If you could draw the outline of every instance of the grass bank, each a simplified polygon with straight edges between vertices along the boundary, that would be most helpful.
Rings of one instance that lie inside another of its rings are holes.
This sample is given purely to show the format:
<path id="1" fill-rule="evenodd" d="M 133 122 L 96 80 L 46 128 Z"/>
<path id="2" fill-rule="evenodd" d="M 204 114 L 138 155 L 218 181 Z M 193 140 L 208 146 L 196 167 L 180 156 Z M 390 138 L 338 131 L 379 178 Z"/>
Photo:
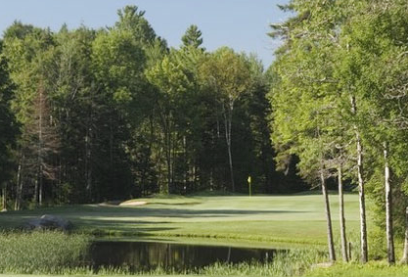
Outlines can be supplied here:
<path id="1" fill-rule="evenodd" d="M 308 245 L 325 245 L 326 239 L 325 219 L 321 195 L 298 195 L 294 196 L 205 196 L 137 199 L 137 202 L 144 202 L 144 205 L 132 206 L 131 202 L 126 205 L 113 205 L 109 204 L 91 205 L 78 205 L 39 209 L 30 211 L 0 213 L 0 228 L 7 229 L 16 228 L 31 218 L 46 214 L 59 215 L 72 221 L 76 227 L 75 232 L 105 236 L 153 236 L 170 237 L 209 238 L 225 240 L 255 241 L 269 243 L 288 243 Z M 346 208 L 348 231 L 358 230 L 358 200 L 356 195 L 346 195 Z M 331 196 L 333 219 L 337 218 L 338 199 L 336 195 Z M 334 221 L 335 232 L 338 232 L 338 223 Z"/>

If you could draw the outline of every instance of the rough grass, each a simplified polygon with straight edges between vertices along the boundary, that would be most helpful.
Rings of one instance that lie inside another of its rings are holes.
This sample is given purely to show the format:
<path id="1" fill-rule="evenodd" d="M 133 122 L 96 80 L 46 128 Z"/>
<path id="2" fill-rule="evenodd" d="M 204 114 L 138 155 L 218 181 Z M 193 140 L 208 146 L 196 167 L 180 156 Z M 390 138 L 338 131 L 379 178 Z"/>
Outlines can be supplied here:
<path id="1" fill-rule="evenodd" d="M 304 276 L 323 277 L 340 277 L 344 276 L 351 277 L 404 277 L 408 276 L 408 266 L 404 265 L 398 265 L 390 266 L 385 262 L 371 262 L 364 265 L 355 263 L 347 264 L 339 263 L 335 265 L 328 268 L 322 268 L 311 270 Z"/>
<path id="2" fill-rule="evenodd" d="M 67 268 L 75 268 L 81 266 L 89 247 L 90 241 L 88 237 L 84 235 L 69 235 L 59 232 L 36 232 L 32 233 L 4 233 L 0 235 L 0 273 L 21 273 L 25 274 L 42 273 L 60 273 L 66 271 Z"/>
<path id="3" fill-rule="evenodd" d="M 110 268 L 98 270 L 97 274 L 87 266 L 69 267 L 61 267 L 57 269 L 46 267 L 42 264 L 36 263 L 29 272 L 23 268 L 16 267 L 11 271 L 4 271 L 9 272 L 43 274 L 47 274 L 74 275 L 78 277 L 83 276 L 122 276 L 126 275 L 171 276 L 183 276 L 187 275 L 206 276 L 280 276 L 284 277 L 289 276 L 300 276 L 310 268 L 314 264 L 318 263 L 327 258 L 326 254 L 316 248 L 304 250 L 295 250 L 288 252 L 277 253 L 273 261 L 265 264 L 254 261 L 246 263 L 234 264 L 224 264 L 218 263 L 202 268 L 192 269 L 185 272 L 179 272 L 171 269 L 165 270 L 160 268 L 151 271 L 132 273 L 126 268 Z M 0 275 L 1 276 L 24 276 L 22 275 Z"/>
<path id="4" fill-rule="evenodd" d="M 244 263 L 232 265 L 230 264 L 215 264 L 198 271 L 198 274 L 209 276 L 278 276 L 282 277 L 293 276 L 300 276 L 314 264 L 324 261 L 327 257 L 327 255 L 315 248 L 304 250 L 295 250 L 285 253 L 280 253 L 276 255 L 271 263 L 262 264 L 254 262 L 252 263 Z"/>
<path id="5" fill-rule="evenodd" d="M 295 196 L 209 196 L 154 198 L 138 199 L 134 201 L 144 201 L 148 204 L 141 206 L 98 205 L 77 205 L 18 212 L 9 212 L 0 214 L 0 228 L 8 229 L 17 227 L 29 219 L 44 214 L 50 214 L 59 215 L 72 221 L 76 227 L 75 232 L 99 235 L 139 235 L 177 237 L 206 238 L 216 238 L 222 240 L 240 240 L 279 243 L 314 244 L 324 245 L 326 241 L 325 219 L 321 195 L 297 195 Z M 348 231 L 358 230 L 358 200 L 356 195 L 345 195 Z M 337 216 L 338 200 L 334 194 L 331 198 L 335 232 L 338 232 Z"/>

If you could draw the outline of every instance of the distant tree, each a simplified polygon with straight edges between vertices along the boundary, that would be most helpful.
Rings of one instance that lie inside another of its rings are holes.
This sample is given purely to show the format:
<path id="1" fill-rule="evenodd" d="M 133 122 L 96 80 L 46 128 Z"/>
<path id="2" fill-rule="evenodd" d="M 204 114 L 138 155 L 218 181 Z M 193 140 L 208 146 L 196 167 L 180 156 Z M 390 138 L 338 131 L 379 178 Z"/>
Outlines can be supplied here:
<path id="1" fill-rule="evenodd" d="M 196 25 L 191 25 L 186 31 L 184 35 L 182 37 L 183 46 L 185 47 L 189 47 L 190 46 L 195 48 L 199 48 L 202 44 L 203 42 L 202 33 L 198 28 Z"/>
<path id="2" fill-rule="evenodd" d="M 234 106 L 236 102 L 244 93 L 248 92 L 250 85 L 250 73 L 248 65 L 243 56 L 237 54 L 232 50 L 228 48 L 220 48 L 210 56 L 206 62 L 201 67 L 201 71 L 202 77 L 210 88 L 215 91 L 218 104 L 220 107 L 223 120 L 225 140 L 227 147 L 229 165 L 230 173 L 231 191 L 235 193 L 235 184 L 233 168 L 232 146 L 233 128 L 233 120 Z"/>
<path id="3" fill-rule="evenodd" d="M 184 102 L 190 98 L 195 86 L 193 77 L 184 66 L 177 57 L 178 51 L 174 50 L 154 67 L 148 70 L 146 73 L 147 78 L 155 87 L 158 91 L 158 95 L 156 105 L 156 110 L 158 114 L 158 120 L 163 136 L 162 141 L 165 154 L 167 177 L 167 181 L 162 187 L 161 192 L 166 193 L 172 193 L 176 177 L 175 172 L 177 156 L 176 152 L 179 152 L 180 144 L 183 140 L 183 131 L 182 121 L 186 114 L 186 109 L 192 108 L 184 105 Z"/>
<path id="4" fill-rule="evenodd" d="M 151 45 L 155 42 L 156 38 L 156 34 L 154 30 L 144 16 L 146 11 L 139 11 L 138 7 L 133 5 L 129 5 L 118 11 L 119 20 L 115 23 L 115 27 L 120 30 L 125 30 L 129 31 L 138 42 L 142 45 Z"/>
<path id="5" fill-rule="evenodd" d="M 51 114 L 46 91 L 42 82 L 40 82 L 37 94 L 34 100 L 34 118 L 26 127 L 25 137 L 27 138 L 27 146 L 32 154 L 36 156 L 36 160 L 33 160 L 32 166 L 34 169 L 35 178 L 34 197 L 34 202 L 41 206 L 43 205 L 44 187 L 44 179 L 56 180 L 57 168 L 54 162 L 53 156 L 58 153 L 60 145 L 59 135 L 58 134 Z"/>
<path id="6" fill-rule="evenodd" d="M 8 182 L 12 179 L 14 170 L 14 164 L 12 156 L 12 151 L 16 144 L 16 139 L 18 132 L 18 127 L 13 113 L 11 109 L 11 101 L 13 100 L 15 87 L 11 81 L 9 75 L 7 62 L 5 57 L 2 53 L 2 41 L 0 41 L 0 135 L 0 188 L 2 188 L 3 201 L 2 208 L 6 210 L 6 196 L 7 192 L 6 187 Z"/>

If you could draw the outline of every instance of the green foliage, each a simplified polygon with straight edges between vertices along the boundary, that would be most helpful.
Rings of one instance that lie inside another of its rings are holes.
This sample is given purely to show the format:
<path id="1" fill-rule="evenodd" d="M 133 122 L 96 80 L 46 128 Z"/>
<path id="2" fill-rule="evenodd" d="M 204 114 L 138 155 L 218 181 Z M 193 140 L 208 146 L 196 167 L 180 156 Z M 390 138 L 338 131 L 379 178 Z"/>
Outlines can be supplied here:
<path id="1" fill-rule="evenodd" d="M 358 132 L 362 137 L 364 164 L 371 165 L 364 167 L 364 181 L 368 182 L 368 192 L 375 201 L 376 225 L 384 226 L 384 203 L 383 174 L 384 170 L 383 143 L 387 142 L 390 146 L 390 164 L 392 175 L 391 179 L 393 188 L 396 235 L 402 235 L 404 227 L 404 211 L 406 204 L 406 197 L 402 194 L 406 178 L 406 117 L 406 90 L 402 83 L 406 84 L 407 65 L 405 40 L 408 26 L 406 20 L 401 19 L 406 11 L 406 3 L 396 1 L 389 5 L 379 2 L 347 0 L 343 1 L 293 1 L 285 8 L 296 12 L 296 16 L 281 25 L 274 25 L 271 37 L 283 37 L 286 43 L 277 51 L 277 59 L 272 68 L 275 84 L 270 94 L 271 104 L 273 108 L 272 139 L 278 151 L 277 160 L 279 165 L 284 166 L 288 155 L 297 154 L 301 160 L 298 165 L 301 174 L 312 183 L 315 172 L 324 162 L 324 167 L 328 169 L 327 175 L 332 176 L 332 168 L 341 163 L 346 166 L 346 173 L 352 183 L 356 183 L 356 176 L 353 169 L 353 158 L 356 154 L 354 132 Z M 353 98 L 354 106 L 350 105 Z"/>
<path id="2" fill-rule="evenodd" d="M 196 25 L 191 25 L 186 31 L 184 35 L 182 37 L 183 46 L 186 47 L 190 47 L 199 48 L 203 42 L 202 33 L 198 28 Z"/>
<path id="3" fill-rule="evenodd" d="M 8 72 L 8 65 L 5 57 L 2 53 L 2 43 L 0 40 L 0 134 L 2 134 L 0 137 L 0 172 L 2 172 L 0 179 L 0 187 L 3 187 L 4 183 L 8 181 L 12 178 L 14 165 L 12 158 L 12 151 L 15 146 L 15 142 L 18 131 L 18 128 L 15 116 L 11 109 L 11 103 L 14 97 L 15 86 L 11 81 Z"/>
<path id="4" fill-rule="evenodd" d="M 9 166 L 0 175 L 9 181 L 8 199 L 15 199 L 15 209 L 30 208 L 40 204 L 84 203 L 151 195 L 160 191 L 181 194 L 210 190 L 230 191 L 233 180 L 237 183 L 235 191 L 247 192 L 246 178 L 252 175 L 254 193 L 288 191 L 281 183 L 286 177 L 275 172 L 273 161 L 274 151 L 269 141 L 268 118 L 270 108 L 266 97 L 270 84 L 266 79 L 261 63 L 255 57 L 237 53 L 225 47 L 209 52 L 202 47 L 203 40 L 201 31 L 192 24 L 181 39 L 184 44 L 177 49 L 169 49 L 165 40 L 158 37 L 142 11 L 137 6 L 127 6 L 118 11 L 118 19 L 114 26 L 96 30 L 84 26 L 71 30 L 65 24 L 56 32 L 15 21 L 5 32 L 2 62 L 7 60 L 8 65 L 1 68 L 3 77 L 14 84 L 6 105 L 11 106 L 7 124 L 1 124 L 1 128 L 14 127 L 3 131 L 11 136 L 7 140 L 7 152 L 1 143 L 0 157 L 3 166 L 3 155 L 7 156 Z M 232 178 L 226 174 L 231 168 L 236 172 Z"/>

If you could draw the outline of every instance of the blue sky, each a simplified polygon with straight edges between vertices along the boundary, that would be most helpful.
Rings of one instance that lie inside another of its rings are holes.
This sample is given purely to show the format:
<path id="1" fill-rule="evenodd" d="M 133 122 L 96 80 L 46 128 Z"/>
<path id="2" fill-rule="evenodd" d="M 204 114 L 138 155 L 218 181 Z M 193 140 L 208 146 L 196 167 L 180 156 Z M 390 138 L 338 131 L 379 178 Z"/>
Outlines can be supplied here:
<path id="1" fill-rule="evenodd" d="M 283 22 L 289 15 L 282 12 L 275 5 L 284 3 L 289 0 L 9 0 L 2 0 L 1 4 L 0 17 L 0 30 L 1 34 L 15 20 L 41 27 L 49 27 L 56 32 L 64 22 L 71 28 L 75 28 L 82 24 L 94 28 L 112 26 L 117 19 L 117 10 L 129 4 L 138 6 L 140 10 L 146 11 L 145 15 L 159 36 L 165 37 L 170 46 L 176 47 L 180 45 L 180 39 L 189 25 L 196 24 L 203 33 L 204 45 L 208 50 L 213 50 L 221 46 L 229 46 L 238 51 L 257 53 L 267 67 L 273 61 L 273 51 L 279 43 L 271 40 L 266 34 L 269 30 L 269 23 Z"/>

